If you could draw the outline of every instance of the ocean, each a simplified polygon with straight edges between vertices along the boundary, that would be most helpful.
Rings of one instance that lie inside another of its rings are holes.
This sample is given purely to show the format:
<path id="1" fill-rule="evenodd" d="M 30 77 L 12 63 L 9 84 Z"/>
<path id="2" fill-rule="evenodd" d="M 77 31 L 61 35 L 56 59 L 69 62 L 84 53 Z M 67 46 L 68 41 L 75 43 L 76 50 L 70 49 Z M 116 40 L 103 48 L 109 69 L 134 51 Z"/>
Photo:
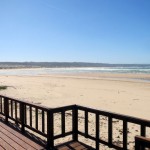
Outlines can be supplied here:
<path id="1" fill-rule="evenodd" d="M 39 68 L 33 69 L 35 68 L 25 69 L 0 69 L 0 75 L 27 75 L 31 76 L 42 75 L 59 74 L 64 74 L 81 73 L 112 73 L 116 74 L 115 73 L 119 74 L 124 73 L 124 74 L 128 73 L 135 74 L 150 74 L 150 66 L 145 65 L 147 66 L 141 65 L 143 66 L 129 67 L 79 67 L 61 68 Z"/>

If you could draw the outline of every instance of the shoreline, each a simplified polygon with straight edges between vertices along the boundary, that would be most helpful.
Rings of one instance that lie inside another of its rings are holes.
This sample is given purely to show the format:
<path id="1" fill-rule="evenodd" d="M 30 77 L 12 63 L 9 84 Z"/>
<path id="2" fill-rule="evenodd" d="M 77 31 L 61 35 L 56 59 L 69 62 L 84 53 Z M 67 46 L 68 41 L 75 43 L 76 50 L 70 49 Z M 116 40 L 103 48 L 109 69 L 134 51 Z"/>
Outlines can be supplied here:
<path id="1" fill-rule="evenodd" d="M 25 76 L 23 75 L 31 76 L 48 75 L 74 75 L 79 75 L 84 76 L 86 75 L 96 77 L 103 77 L 120 78 L 132 78 L 141 79 L 150 80 L 150 72 L 147 73 L 143 72 L 137 72 L 134 70 L 136 72 L 132 72 L 132 70 L 126 71 L 124 72 L 118 72 L 115 68 L 107 67 L 73 67 L 67 68 L 69 67 L 56 68 L 58 67 L 54 68 L 38 67 L 40 68 L 26 68 L 4 69 L 0 69 L 0 76 L 6 75 L 10 76 L 11 75 L 18 75 Z M 120 71 L 122 71 L 126 68 L 119 68 L 123 70 Z"/>
<path id="2" fill-rule="evenodd" d="M 150 74 L 144 73 L 124 73 L 106 72 L 72 72 L 65 72 L 67 73 L 61 72 L 62 73 L 54 72 L 50 72 L 44 73 L 40 72 L 34 73 L 29 72 L 33 70 L 36 71 L 41 71 L 45 69 L 53 69 L 60 70 L 63 68 L 23 68 L 19 69 L 0 69 L 0 71 L 5 71 L 9 71 L 9 72 L 1 74 L 1 72 L 0 72 L 0 76 L 11 76 L 22 77 L 20 76 L 29 77 L 41 77 L 39 76 L 46 77 L 46 76 L 53 77 L 59 77 L 74 78 L 91 79 L 108 80 L 126 81 L 145 82 L 150 82 Z M 20 72 L 14 73 L 10 72 L 13 71 L 17 71 L 15 70 L 20 71 L 26 71 L 28 72 L 18 73 Z"/>

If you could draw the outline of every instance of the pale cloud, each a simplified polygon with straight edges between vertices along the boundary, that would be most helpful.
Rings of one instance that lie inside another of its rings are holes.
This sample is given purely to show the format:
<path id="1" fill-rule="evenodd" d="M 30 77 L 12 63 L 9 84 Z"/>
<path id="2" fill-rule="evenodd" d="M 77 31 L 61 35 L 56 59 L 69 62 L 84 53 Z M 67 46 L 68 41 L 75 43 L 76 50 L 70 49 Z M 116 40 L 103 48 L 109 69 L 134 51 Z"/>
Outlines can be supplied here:
<path id="1" fill-rule="evenodd" d="M 48 0 L 40 0 L 41 4 L 45 5 L 44 6 L 55 10 L 58 11 L 65 13 L 67 13 L 67 11 L 63 9 L 58 7 L 51 4 L 50 5 L 50 1 Z"/>

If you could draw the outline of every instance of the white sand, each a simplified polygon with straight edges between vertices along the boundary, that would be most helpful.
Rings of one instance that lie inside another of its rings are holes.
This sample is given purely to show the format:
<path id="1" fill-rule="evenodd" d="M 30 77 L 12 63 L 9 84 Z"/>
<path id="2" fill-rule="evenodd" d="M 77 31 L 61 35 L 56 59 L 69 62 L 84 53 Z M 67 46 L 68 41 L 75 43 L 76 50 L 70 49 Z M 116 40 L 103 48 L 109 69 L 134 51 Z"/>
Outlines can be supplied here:
<path id="1" fill-rule="evenodd" d="M 146 82 L 139 80 L 131 80 L 131 78 L 137 78 L 137 75 L 129 75 L 99 74 L 78 74 L 68 76 L 64 75 L 42 76 L 0 76 L 0 85 L 4 85 L 9 86 L 7 90 L 0 91 L 0 93 L 9 97 L 18 98 L 23 100 L 27 100 L 32 102 L 41 104 L 50 107 L 65 106 L 63 105 L 77 104 L 94 108 L 106 110 L 128 115 L 130 115 L 147 119 L 150 119 L 150 82 Z M 138 74 L 138 78 L 149 78 L 149 75 L 139 76 Z"/>

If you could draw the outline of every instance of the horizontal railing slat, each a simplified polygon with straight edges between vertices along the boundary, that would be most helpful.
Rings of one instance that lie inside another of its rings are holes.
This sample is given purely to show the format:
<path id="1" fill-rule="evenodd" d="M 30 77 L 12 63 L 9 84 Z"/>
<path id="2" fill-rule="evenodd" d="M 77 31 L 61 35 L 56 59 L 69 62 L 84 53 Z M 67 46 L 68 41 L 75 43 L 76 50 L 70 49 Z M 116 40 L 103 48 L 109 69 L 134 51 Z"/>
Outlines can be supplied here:
<path id="1" fill-rule="evenodd" d="M 25 127 L 41 135 L 45 137 L 47 137 L 47 134 L 40 131 L 30 126 L 25 124 Z"/>
<path id="2" fill-rule="evenodd" d="M 70 132 L 67 132 L 63 134 L 55 135 L 54 138 L 55 139 L 61 138 L 65 136 L 68 136 L 73 134 L 73 131 L 68 131 Z"/>

